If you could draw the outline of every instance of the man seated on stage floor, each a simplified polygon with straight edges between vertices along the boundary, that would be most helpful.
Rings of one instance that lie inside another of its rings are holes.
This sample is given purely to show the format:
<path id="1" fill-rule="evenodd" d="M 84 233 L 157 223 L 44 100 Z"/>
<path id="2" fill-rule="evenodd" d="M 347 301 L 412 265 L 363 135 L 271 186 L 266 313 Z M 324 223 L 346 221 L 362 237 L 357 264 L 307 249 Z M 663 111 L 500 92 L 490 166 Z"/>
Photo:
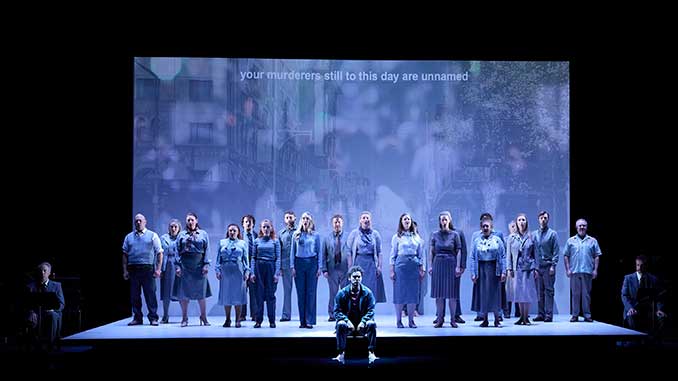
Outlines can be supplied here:
<path id="1" fill-rule="evenodd" d="M 27 311 L 26 318 L 29 331 L 29 338 L 40 347 L 40 338 L 45 336 L 48 340 L 48 349 L 52 349 L 59 339 L 61 331 L 62 313 L 65 303 L 62 287 L 60 283 L 49 279 L 51 272 L 51 265 L 47 262 L 43 262 L 38 267 L 36 280 L 27 285 Z"/>
<path id="2" fill-rule="evenodd" d="M 635 258 L 635 264 L 636 272 L 626 275 L 623 282 L 621 294 L 624 307 L 624 322 L 626 327 L 656 336 L 662 333 L 665 323 L 666 315 L 664 311 L 663 297 L 664 291 L 657 278 L 653 275 L 647 272 L 647 258 L 642 255 Z"/>
<path id="3" fill-rule="evenodd" d="M 376 301 L 372 290 L 362 285 L 363 269 L 359 266 L 353 266 L 348 271 L 350 284 L 339 291 L 335 297 L 334 314 L 336 321 L 336 332 L 337 348 L 339 355 L 333 359 L 344 365 L 345 361 L 345 355 L 346 341 L 349 334 L 356 336 L 361 335 L 367 337 L 369 342 L 368 347 L 368 364 L 371 366 L 377 358 L 374 353 L 376 345 L 376 324 L 374 320 L 374 310 Z"/>

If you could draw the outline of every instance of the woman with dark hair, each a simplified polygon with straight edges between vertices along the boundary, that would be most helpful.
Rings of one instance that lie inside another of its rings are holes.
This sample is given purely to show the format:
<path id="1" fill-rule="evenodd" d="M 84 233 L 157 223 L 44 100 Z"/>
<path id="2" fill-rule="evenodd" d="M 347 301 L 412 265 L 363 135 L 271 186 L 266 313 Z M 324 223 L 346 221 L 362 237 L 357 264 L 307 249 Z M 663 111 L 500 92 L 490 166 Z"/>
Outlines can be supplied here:
<path id="1" fill-rule="evenodd" d="M 459 234 L 453 230 L 453 226 L 450 212 L 444 211 L 439 214 L 439 226 L 440 230 L 432 234 L 430 244 L 430 261 L 429 272 L 431 275 L 431 297 L 436 299 L 436 319 L 433 326 L 440 329 L 444 323 L 445 299 L 448 299 L 451 319 L 450 325 L 455 328 L 459 327 L 455 321 L 456 309 L 459 288 L 455 286 L 458 281 L 457 277 L 461 274 L 460 262 L 461 248 L 461 240 Z"/>
<path id="2" fill-rule="evenodd" d="M 489 218 L 484 218 L 481 222 L 481 232 L 479 236 L 474 239 L 470 259 L 470 269 L 472 281 L 477 285 L 478 301 L 477 311 L 481 314 L 483 320 L 479 327 L 488 327 L 488 313 L 493 311 L 495 319 L 494 322 L 495 327 L 500 327 L 500 294 L 501 284 L 505 279 L 505 247 L 503 241 L 499 236 L 492 234 L 492 220 Z"/>
<path id="3" fill-rule="evenodd" d="M 250 275 L 250 271 L 248 257 L 248 245 L 243 239 L 238 224 L 230 224 L 227 228 L 227 233 L 225 239 L 220 240 L 215 269 L 217 278 L 220 282 L 218 305 L 223 305 L 225 313 L 226 319 L 223 327 L 231 327 L 231 312 L 232 306 L 235 306 L 235 328 L 241 327 L 241 313 L 242 305 L 246 304 L 247 292 L 247 285 L 246 281 Z"/>
<path id="4" fill-rule="evenodd" d="M 190 300 L 197 300 L 200 308 L 200 325 L 210 325 L 206 317 L 206 298 L 212 295 L 207 276 L 210 263 L 208 256 L 209 238 L 207 232 L 201 229 L 198 224 L 198 217 L 194 212 L 188 212 L 186 218 L 186 230 L 182 231 L 178 238 L 177 248 L 179 255 L 176 270 L 177 278 L 174 285 L 173 296 L 180 301 L 182 312 L 181 327 L 186 327 L 188 323 L 188 305 Z"/>
<path id="5" fill-rule="evenodd" d="M 251 281 L 257 285 L 256 304 L 258 307 L 255 318 L 256 322 L 253 328 L 260 328 L 263 320 L 263 310 L 265 301 L 270 327 L 276 328 L 275 319 L 276 300 L 275 293 L 280 272 L 281 250 L 280 241 L 276 239 L 275 232 L 271 221 L 266 219 L 261 222 L 261 227 L 257 238 L 254 242 L 254 252 L 252 255 L 252 270 Z"/>
<path id="6" fill-rule="evenodd" d="M 417 328 L 414 319 L 415 306 L 419 302 L 420 280 L 424 276 L 423 247 L 423 243 L 421 238 L 417 233 L 412 222 L 411 216 L 407 213 L 403 213 L 399 219 L 398 228 L 397 233 L 393 235 L 391 243 L 391 250 L 390 259 L 391 271 L 390 276 L 393 281 L 393 301 L 395 308 L 398 328 L 404 328 L 401 319 L 401 313 L 403 305 L 407 305 L 407 309 L 409 324 L 409 328 Z"/>

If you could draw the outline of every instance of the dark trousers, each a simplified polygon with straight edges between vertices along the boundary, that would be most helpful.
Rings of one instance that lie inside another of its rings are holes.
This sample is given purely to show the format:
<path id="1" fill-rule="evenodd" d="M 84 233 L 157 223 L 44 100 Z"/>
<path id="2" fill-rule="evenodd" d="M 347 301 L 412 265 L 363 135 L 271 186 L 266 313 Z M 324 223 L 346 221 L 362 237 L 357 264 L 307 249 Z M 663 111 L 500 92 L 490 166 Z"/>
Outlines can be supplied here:
<path id="1" fill-rule="evenodd" d="M 150 321 L 158 320 L 158 316 L 157 311 L 158 303 L 156 295 L 156 282 L 153 276 L 153 265 L 139 265 L 141 266 L 130 265 L 128 268 L 130 283 L 130 296 L 134 320 L 141 321 L 143 317 L 142 308 L 141 293 L 143 292 L 148 310 L 148 317 Z"/>
<path id="2" fill-rule="evenodd" d="M 277 285 L 274 281 L 275 269 L 275 261 L 257 261 L 256 273 L 256 304 L 258 307 L 255 318 L 257 323 L 261 323 L 263 320 L 264 303 L 266 306 L 269 323 L 274 323 L 275 321 L 276 300 L 275 293 Z"/>
<path id="3" fill-rule="evenodd" d="M 318 268 L 317 257 L 305 258 L 297 258 L 295 260 L 295 285 L 297 293 L 299 316 L 301 325 L 315 325 L 317 312 L 316 308 L 317 280 L 317 274 Z"/>
<path id="4" fill-rule="evenodd" d="M 546 266 L 540 266 L 539 271 L 540 275 L 536 281 L 537 282 L 538 302 L 538 315 L 547 318 L 552 318 L 553 316 L 554 293 L 555 273 L 551 275 L 549 270 L 551 266 L 550 264 Z"/>
<path id="5" fill-rule="evenodd" d="M 364 336 L 368 339 L 368 351 L 374 352 L 376 345 L 376 324 L 373 320 L 369 320 L 363 329 L 356 331 L 350 331 L 346 322 L 342 321 L 336 324 L 336 330 L 337 350 L 340 352 L 344 352 L 346 347 L 346 341 L 349 334 Z M 355 322 L 353 326 L 357 327 L 360 322 Z"/>
<path id="6" fill-rule="evenodd" d="M 592 284 L 592 274 L 582 273 L 576 273 L 571 275 L 570 279 L 571 299 L 572 316 L 578 316 L 583 314 L 584 317 L 591 318 L 590 302 L 591 304 L 590 296 Z"/>
<path id="7" fill-rule="evenodd" d="M 348 284 L 347 269 L 341 269 L 337 270 L 332 270 L 328 272 L 328 279 L 329 296 L 328 305 L 328 316 L 333 318 L 334 314 L 334 306 L 335 298 L 337 294 L 339 289 L 344 287 Z"/>

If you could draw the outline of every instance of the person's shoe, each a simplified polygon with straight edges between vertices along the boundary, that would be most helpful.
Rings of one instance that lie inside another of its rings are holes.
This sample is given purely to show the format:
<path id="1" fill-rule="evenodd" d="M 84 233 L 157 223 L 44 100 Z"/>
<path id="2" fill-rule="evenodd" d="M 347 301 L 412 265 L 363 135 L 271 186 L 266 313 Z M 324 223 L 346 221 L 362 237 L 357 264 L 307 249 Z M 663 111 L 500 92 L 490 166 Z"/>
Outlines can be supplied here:
<path id="1" fill-rule="evenodd" d="M 545 321 L 545 319 L 542 315 L 538 315 L 532 320 L 537 321 Z"/>
<path id="2" fill-rule="evenodd" d="M 332 316 L 331 315 L 328 319 L 328 322 L 333 322 L 337 320 Z"/>
<path id="3" fill-rule="evenodd" d="M 514 325 L 523 325 L 525 324 L 522 318 L 518 320 L 519 321 L 514 322 Z"/>
<path id="4" fill-rule="evenodd" d="M 488 320 L 483 320 L 483 322 L 478 326 L 481 327 L 488 327 L 489 325 L 489 324 Z"/>
<path id="5" fill-rule="evenodd" d="M 373 352 L 369 352 L 368 357 L 368 364 L 371 365 L 378 359 L 379 359 Z"/>
<path id="6" fill-rule="evenodd" d="M 308 324 L 304 327 L 308 329 L 313 329 L 313 325 Z"/>
<path id="7" fill-rule="evenodd" d="M 530 321 L 529 317 L 525 319 L 523 323 L 523 325 L 532 325 L 531 321 Z"/>
<path id="8" fill-rule="evenodd" d="M 404 326 L 402 322 L 400 321 L 398 321 L 397 324 L 397 328 L 404 328 Z"/>
<path id="9" fill-rule="evenodd" d="M 497 320 L 501 322 L 502 320 L 503 322 L 503 317 L 501 316 L 499 316 L 498 315 Z"/>
<path id="10" fill-rule="evenodd" d="M 305 324 L 300 324 L 299 328 L 305 328 L 308 326 Z"/>
<path id="11" fill-rule="evenodd" d="M 474 319 L 474 321 L 483 321 L 484 319 L 484 318 L 480 316 L 476 316 Z"/>
<path id="12" fill-rule="evenodd" d="M 450 326 L 454 328 L 458 328 L 458 324 L 457 326 L 456 322 L 452 321 L 451 323 L 450 321 Z"/>
<path id="13" fill-rule="evenodd" d="M 502 327 L 502 326 L 499 320 L 495 320 L 494 322 L 494 326 L 498 328 Z"/>
<path id="14" fill-rule="evenodd" d="M 181 325 L 179 326 L 184 327 L 188 326 L 188 318 L 186 317 L 187 318 L 182 318 Z"/>
<path id="15" fill-rule="evenodd" d="M 256 321 L 256 318 L 255 317 L 251 317 L 251 321 Z"/>
<path id="16" fill-rule="evenodd" d="M 544 322 L 553 322 L 553 321 L 552 317 L 546 317 L 544 320 Z M 537 320 L 535 319 L 534 319 L 535 321 Z"/>
<path id="17" fill-rule="evenodd" d="M 209 326 L 211 325 L 207 320 L 206 316 L 199 316 L 200 326 L 204 325 L 205 326 Z"/>
<path id="18" fill-rule="evenodd" d="M 572 316 L 570 320 L 570 322 L 578 322 L 578 317 L 576 316 Z"/>
<path id="19" fill-rule="evenodd" d="M 292 320 L 289 318 L 282 318 L 281 317 L 280 322 L 286 322 Z"/>
<path id="20" fill-rule="evenodd" d="M 586 322 L 593 322 L 593 319 L 590 317 L 585 317 L 584 320 Z"/>
<path id="21" fill-rule="evenodd" d="M 261 323 L 257 322 L 256 322 L 253 327 L 254 328 L 261 328 Z"/>
<path id="22" fill-rule="evenodd" d="M 269 324 L 270 328 L 276 328 L 276 324 L 274 322 Z"/>
<path id="23" fill-rule="evenodd" d="M 443 322 L 439 321 L 434 324 L 434 328 L 441 328 L 443 326 Z"/>
<path id="24" fill-rule="evenodd" d="M 462 319 L 461 316 L 456 316 L 458 317 L 455 317 L 454 321 L 456 322 L 454 323 L 464 324 L 465 322 L 466 321 Z"/>
<path id="25" fill-rule="evenodd" d="M 235 328 L 240 328 L 241 326 L 241 325 L 240 321 L 236 321 L 235 326 Z"/>
<path id="26" fill-rule="evenodd" d="M 169 322 L 169 317 L 167 316 L 163 316 L 162 320 L 161 321 L 162 324 L 168 324 Z"/>
<path id="27" fill-rule="evenodd" d="M 223 323 L 223 327 L 230 327 L 231 325 L 231 320 L 226 320 L 224 324 Z"/>
<path id="28" fill-rule="evenodd" d="M 150 325 L 153 326 L 158 326 L 159 324 L 158 320 L 150 320 Z"/>
<path id="29" fill-rule="evenodd" d="M 334 360 L 338 362 L 343 365 L 345 362 L 344 354 L 343 352 L 334 358 L 331 359 Z"/>
<path id="30" fill-rule="evenodd" d="M 408 322 L 409 329 L 410 328 L 417 328 L 417 326 L 414 321 L 412 321 Z"/>
<path id="31" fill-rule="evenodd" d="M 130 326 L 141 325 L 144 323 L 140 320 L 137 320 L 135 319 L 131 321 L 126 325 Z"/>
<path id="32" fill-rule="evenodd" d="M 439 318 L 435 318 L 437 319 L 434 319 L 433 323 L 434 325 L 438 323 L 440 319 Z"/>

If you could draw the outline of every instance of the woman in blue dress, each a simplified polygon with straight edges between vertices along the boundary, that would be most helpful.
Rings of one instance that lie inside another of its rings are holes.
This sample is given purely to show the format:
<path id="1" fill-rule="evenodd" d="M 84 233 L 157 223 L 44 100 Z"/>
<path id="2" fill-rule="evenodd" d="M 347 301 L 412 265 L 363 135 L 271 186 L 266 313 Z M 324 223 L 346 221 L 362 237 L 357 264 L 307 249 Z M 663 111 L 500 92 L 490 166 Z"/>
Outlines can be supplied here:
<path id="1" fill-rule="evenodd" d="M 227 229 L 227 238 L 220 240 L 215 269 L 217 278 L 220 282 L 218 305 L 223 305 L 226 318 L 223 327 L 231 327 L 231 312 L 232 306 L 235 306 L 235 327 L 240 329 L 241 325 L 240 321 L 242 305 L 246 304 L 247 292 L 247 280 L 250 275 L 250 270 L 248 260 L 248 245 L 243 239 L 238 224 L 230 224 Z"/>

